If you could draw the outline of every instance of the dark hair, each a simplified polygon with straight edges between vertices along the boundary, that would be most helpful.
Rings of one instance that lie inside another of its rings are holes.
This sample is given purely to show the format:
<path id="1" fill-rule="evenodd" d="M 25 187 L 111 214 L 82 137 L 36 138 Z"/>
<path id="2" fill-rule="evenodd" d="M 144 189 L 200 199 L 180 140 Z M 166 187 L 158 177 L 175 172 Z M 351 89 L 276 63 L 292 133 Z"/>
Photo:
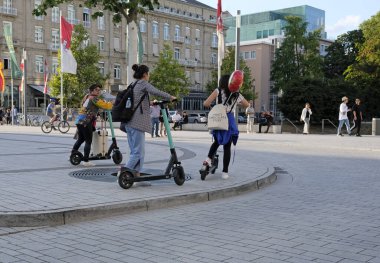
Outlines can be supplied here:
<path id="1" fill-rule="evenodd" d="M 142 79 L 144 74 L 149 72 L 149 67 L 145 65 L 140 65 L 134 64 L 132 67 L 133 71 L 135 71 L 133 75 L 134 78 L 137 79 Z"/>
<path id="2" fill-rule="evenodd" d="M 93 84 L 89 87 L 89 91 L 91 92 L 94 91 L 98 86 L 101 90 L 102 89 L 102 85 L 100 84 Z"/>
<path id="3" fill-rule="evenodd" d="M 231 91 L 229 89 L 229 83 L 230 75 L 226 74 L 227 75 L 222 75 L 219 81 L 219 88 L 223 90 L 225 94 L 226 98 L 229 98 L 227 103 L 230 104 L 232 104 L 233 99 L 236 97 L 235 94 L 239 95 L 236 93 L 231 96 Z"/>

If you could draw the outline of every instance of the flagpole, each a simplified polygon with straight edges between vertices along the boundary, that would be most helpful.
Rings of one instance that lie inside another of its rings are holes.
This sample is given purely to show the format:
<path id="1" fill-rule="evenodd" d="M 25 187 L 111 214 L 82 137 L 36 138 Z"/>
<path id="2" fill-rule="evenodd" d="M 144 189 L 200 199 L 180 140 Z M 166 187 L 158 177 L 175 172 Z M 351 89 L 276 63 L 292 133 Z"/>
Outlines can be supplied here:
<path id="1" fill-rule="evenodd" d="M 60 75 L 61 81 L 61 86 L 60 88 L 61 92 L 60 101 L 61 111 L 60 109 L 61 115 L 61 120 L 63 117 L 63 81 L 62 64 L 62 33 L 62 18 L 61 20 L 62 15 L 62 11 L 60 11 L 60 31 L 61 37 L 60 35 L 61 54 L 61 71 Z"/>
<path id="2" fill-rule="evenodd" d="M 13 84 L 13 75 L 12 71 L 13 71 L 12 67 L 12 63 L 10 63 L 11 80 L 11 124 L 14 125 L 13 109 L 14 99 Z"/>
<path id="3" fill-rule="evenodd" d="M 24 124 L 26 127 L 27 123 L 27 113 L 26 98 L 27 76 L 27 58 L 26 51 L 24 48 L 23 52 L 24 64 L 23 72 L 24 78 L 23 96 L 24 110 Z"/>

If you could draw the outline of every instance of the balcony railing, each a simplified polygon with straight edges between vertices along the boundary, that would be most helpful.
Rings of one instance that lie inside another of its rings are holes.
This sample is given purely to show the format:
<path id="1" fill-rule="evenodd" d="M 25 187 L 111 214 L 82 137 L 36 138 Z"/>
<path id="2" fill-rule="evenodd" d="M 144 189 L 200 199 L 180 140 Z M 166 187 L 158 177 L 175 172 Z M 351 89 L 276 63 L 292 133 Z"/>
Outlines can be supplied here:
<path id="1" fill-rule="evenodd" d="M 178 42 L 179 42 L 183 43 L 185 39 L 184 37 L 178 36 L 174 36 L 174 37 L 173 41 Z"/>
<path id="2" fill-rule="evenodd" d="M 194 60 L 184 59 L 179 59 L 178 61 L 180 65 L 191 67 L 196 67 L 198 65 L 198 61 Z"/>
<path id="3" fill-rule="evenodd" d="M 14 16 L 17 16 L 17 9 L 15 8 L 3 6 L 0 6 L 0 13 Z"/>
<path id="4" fill-rule="evenodd" d="M 83 26 L 87 28 L 90 28 L 91 26 L 91 21 L 83 21 Z"/>

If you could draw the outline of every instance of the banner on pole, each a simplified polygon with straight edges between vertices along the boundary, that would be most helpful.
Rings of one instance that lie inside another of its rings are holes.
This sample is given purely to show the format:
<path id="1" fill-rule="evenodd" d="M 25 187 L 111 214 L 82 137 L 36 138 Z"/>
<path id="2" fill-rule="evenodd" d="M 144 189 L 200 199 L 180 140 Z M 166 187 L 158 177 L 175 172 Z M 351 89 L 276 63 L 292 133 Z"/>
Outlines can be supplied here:
<path id="1" fill-rule="evenodd" d="M 7 44 L 10 56 L 11 63 L 12 75 L 13 77 L 18 78 L 22 76 L 22 73 L 19 67 L 16 59 L 14 47 L 13 43 L 12 32 L 12 24 L 8 22 L 3 22 L 4 34 L 5 39 Z"/>
<path id="2" fill-rule="evenodd" d="M 48 80 L 48 74 L 49 76 L 47 61 L 45 57 L 44 76 L 44 94 L 47 94 L 48 92 L 48 84 L 47 86 Z"/>
<path id="3" fill-rule="evenodd" d="M 218 65 L 220 65 L 221 66 L 223 58 L 224 58 L 224 37 L 223 30 L 222 11 L 222 5 L 221 0 L 218 0 L 217 13 L 217 28 L 218 46 Z"/>
<path id="4" fill-rule="evenodd" d="M 76 74 L 77 67 L 77 63 L 70 49 L 73 26 L 65 20 L 63 16 L 61 16 L 61 68 L 61 72 L 63 73 L 67 73 Z"/>

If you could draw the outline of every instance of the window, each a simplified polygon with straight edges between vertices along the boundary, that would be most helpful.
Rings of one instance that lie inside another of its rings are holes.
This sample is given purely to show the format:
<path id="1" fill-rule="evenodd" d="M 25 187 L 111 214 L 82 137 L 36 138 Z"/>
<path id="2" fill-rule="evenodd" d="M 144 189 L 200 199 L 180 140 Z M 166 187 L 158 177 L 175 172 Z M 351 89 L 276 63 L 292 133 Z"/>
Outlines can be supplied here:
<path id="1" fill-rule="evenodd" d="M 196 61 L 200 61 L 200 51 L 201 50 L 197 49 L 195 51 L 195 59 Z"/>
<path id="2" fill-rule="evenodd" d="M 35 29 L 35 43 L 43 43 L 43 28 L 38 26 L 36 26 Z"/>
<path id="3" fill-rule="evenodd" d="M 140 28 L 140 32 L 146 32 L 146 23 L 145 19 L 141 19 L 140 22 L 139 26 Z"/>
<path id="4" fill-rule="evenodd" d="M 195 34 L 196 40 L 200 40 L 200 30 L 198 29 L 196 29 Z"/>
<path id="5" fill-rule="evenodd" d="M 198 71 L 196 71 L 194 77 L 195 83 L 198 84 L 200 83 L 200 72 Z"/>
<path id="6" fill-rule="evenodd" d="M 268 36 L 268 30 L 263 30 L 263 38 L 267 38 Z"/>
<path id="7" fill-rule="evenodd" d="M 261 39 L 262 37 L 262 31 L 257 31 L 257 36 L 256 37 L 257 39 Z"/>
<path id="8" fill-rule="evenodd" d="M 174 48 L 174 59 L 179 60 L 180 58 L 180 49 L 178 48 Z"/>
<path id="9" fill-rule="evenodd" d="M 41 0 L 35 0 L 35 4 L 34 7 L 36 8 L 41 4 Z M 43 20 L 43 16 L 35 16 L 35 19 L 38 20 Z"/>
<path id="10" fill-rule="evenodd" d="M 52 34 L 51 38 L 52 36 L 51 42 L 52 42 L 51 46 L 52 50 L 58 50 L 60 47 L 60 39 L 59 30 L 57 29 L 52 29 Z"/>
<path id="11" fill-rule="evenodd" d="M 191 49 L 187 48 L 185 50 L 185 59 L 189 60 L 190 58 L 190 50 Z"/>
<path id="12" fill-rule="evenodd" d="M 58 70 L 57 72 L 58 66 L 58 59 L 57 57 L 53 57 L 52 60 L 52 70 L 51 68 L 52 74 L 57 74 Z"/>
<path id="13" fill-rule="evenodd" d="M 212 53 L 211 56 L 211 64 L 216 65 L 217 63 L 217 54 L 216 53 Z"/>
<path id="14" fill-rule="evenodd" d="M 38 73 L 44 73 L 44 69 L 43 56 L 41 56 L 37 55 L 36 57 L 35 55 L 35 72 Z"/>
<path id="15" fill-rule="evenodd" d="M 98 18 L 97 16 L 97 21 L 98 29 L 101 30 L 105 30 L 105 23 L 104 16 L 99 16 Z"/>
<path id="16" fill-rule="evenodd" d="M 270 29 L 269 32 L 269 36 L 273 36 L 274 34 L 274 29 Z"/>
<path id="17" fill-rule="evenodd" d="M 120 51 L 120 38 L 116 37 L 114 37 L 114 50 L 116 51 Z"/>
<path id="18" fill-rule="evenodd" d="M 114 67 L 114 79 L 121 79 L 121 66 L 119 64 L 115 64 Z"/>
<path id="19" fill-rule="evenodd" d="M 170 40 L 170 29 L 169 24 L 165 23 L 164 26 L 164 40 Z"/>
<path id="20" fill-rule="evenodd" d="M 256 51 L 251 51 L 250 59 L 251 58 L 252 59 L 256 59 Z"/>
<path id="21" fill-rule="evenodd" d="M 189 38 L 191 35 L 190 27 L 186 27 L 185 30 L 185 36 Z"/>
<path id="22" fill-rule="evenodd" d="M 212 38 L 211 46 L 215 48 L 216 47 L 218 47 L 218 37 L 216 33 L 213 33 Z"/>
<path id="23" fill-rule="evenodd" d="M 174 34 L 175 38 L 176 38 L 180 37 L 181 33 L 180 31 L 180 27 L 181 26 L 177 25 L 175 27 L 175 33 Z"/>
<path id="24" fill-rule="evenodd" d="M 98 66 L 100 74 L 103 76 L 105 75 L 105 63 L 103 62 L 98 62 Z"/>
<path id="25" fill-rule="evenodd" d="M 159 56 L 158 45 L 157 43 L 153 43 L 153 56 Z"/>
<path id="26" fill-rule="evenodd" d="M 67 21 L 72 24 L 75 24 L 75 10 L 73 5 L 68 5 L 67 8 Z"/>
<path id="27" fill-rule="evenodd" d="M 152 29 L 152 34 L 153 38 L 159 38 L 159 31 L 158 22 L 154 21 L 153 20 Z"/>
<path id="28" fill-rule="evenodd" d="M 56 23 L 60 23 L 60 11 L 58 7 L 53 7 L 52 10 L 52 22 Z"/>
<path id="29" fill-rule="evenodd" d="M 98 35 L 98 50 L 103 51 L 104 49 L 104 47 L 105 37 L 101 35 Z"/>
<path id="30" fill-rule="evenodd" d="M 3 3 L 4 8 L 7 9 L 11 9 L 12 7 L 12 0 L 4 0 Z"/>
<path id="31" fill-rule="evenodd" d="M 83 26 L 89 28 L 91 27 L 91 22 L 90 9 L 88 8 L 84 8 L 83 11 Z"/>

